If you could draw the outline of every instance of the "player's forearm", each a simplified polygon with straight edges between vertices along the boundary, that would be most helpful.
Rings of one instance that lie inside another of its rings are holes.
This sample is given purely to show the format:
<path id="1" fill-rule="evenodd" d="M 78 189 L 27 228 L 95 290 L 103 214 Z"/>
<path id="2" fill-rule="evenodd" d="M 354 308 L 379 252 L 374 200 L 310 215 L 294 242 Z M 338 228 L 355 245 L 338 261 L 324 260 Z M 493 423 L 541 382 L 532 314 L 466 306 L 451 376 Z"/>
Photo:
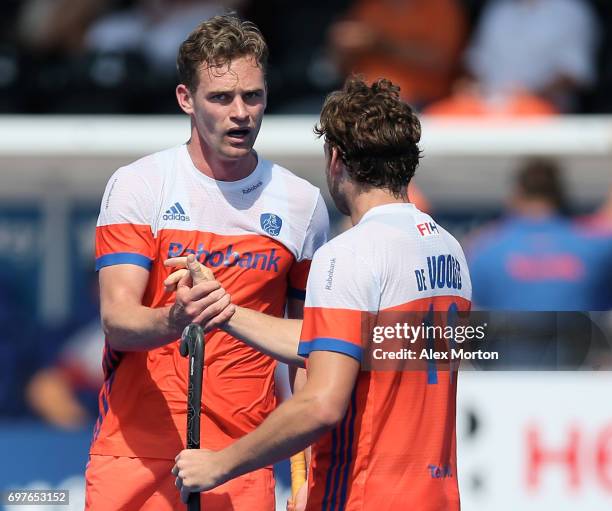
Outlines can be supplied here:
<path id="1" fill-rule="evenodd" d="M 304 359 L 297 355 L 299 339 L 303 320 L 278 318 L 238 306 L 233 316 L 223 327 L 227 332 L 259 351 L 285 363 L 304 367 Z"/>
<path id="2" fill-rule="evenodd" d="M 178 338 L 181 333 L 181 327 L 171 320 L 171 307 L 157 308 L 151 308 L 140 305 L 132 305 L 118 304 L 102 310 L 102 323 L 106 338 L 111 348 L 121 351 L 147 351 L 161 346 Z"/>
<path id="3" fill-rule="evenodd" d="M 315 395 L 307 395 L 303 394 L 285 402 L 272 413 L 259 428 L 236 442 L 219 453 L 221 460 L 230 479 L 288 458 L 295 453 L 305 449 L 340 420 L 341 416 L 332 412 L 329 407 L 319 398 Z"/>

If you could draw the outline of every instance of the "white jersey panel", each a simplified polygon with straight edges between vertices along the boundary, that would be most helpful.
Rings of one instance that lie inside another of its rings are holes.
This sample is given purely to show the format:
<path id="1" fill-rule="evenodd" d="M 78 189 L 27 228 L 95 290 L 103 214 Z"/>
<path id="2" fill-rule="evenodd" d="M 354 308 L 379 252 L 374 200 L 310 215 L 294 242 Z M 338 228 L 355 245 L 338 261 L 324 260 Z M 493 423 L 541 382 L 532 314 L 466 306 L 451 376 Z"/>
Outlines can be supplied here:
<path id="1" fill-rule="evenodd" d="M 111 177 L 108 182 L 102 198 L 100 212 L 97 223 L 97 227 L 116 224 L 152 225 L 156 216 L 154 209 L 155 197 L 149 182 L 145 175 L 137 170 L 138 162 L 128 166 L 119 168 Z"/>
<path id="2" fill-rule="evenodd" d="M 372 208 L 357 225 L 332 240 L 315 254 L 309 277 L 305 307 L 316 307 L 354 309 L 373 312 L 399 306 L 416 300 L 439 296 L 458 296 L 471 301 L 471 284 L 465 256 L 458 242 L 428 215 L 423 213 L 410 204 L 392 204 Z"/>
<path id="3" fill-rule="evenodd" d="M 341 243 L 339 239 L 343 234 L 323 246 L 315 253 L 308 278 L 305 307 L 320 307 L 328 309 L 338 308 L 362 311 L 378 311 L 380 302 L 380 283 L 371 266 L 367 261 L 367 257 L 357 253 L 354 248 Z"/>
<path id="4" fill-rule="evenodd" d="M 316 250 L 328 241 L 329 235 L 329 219 L 327 207 L 322 197 L 319 192 L 318 198 L 305 235 L 300 256 L 297 261 L 306 259 L 311 261 Z"/>
<path id="5" fill-rule="evenodd" d="M 313 250 L 327 239 L 329 228 L 327 213 L 318 188 L 268 160 L 260 159 L 254 171 L 244 179 L 230 182 L 217 181 L 198 171 L 193 164 L 184 144 L 143 158 L 117 171 L 107 186 L 98 225 L 121 223 L 149 224 L 155 237 L 160 230 L 177 230 L 207 232 L 221 236 L 262 235 L 279 241 L 299 260 L 311 258 Z M 112 206 L 113 216 L 104 215 L 104 203 L 110 201 L 122 201 Z"/>

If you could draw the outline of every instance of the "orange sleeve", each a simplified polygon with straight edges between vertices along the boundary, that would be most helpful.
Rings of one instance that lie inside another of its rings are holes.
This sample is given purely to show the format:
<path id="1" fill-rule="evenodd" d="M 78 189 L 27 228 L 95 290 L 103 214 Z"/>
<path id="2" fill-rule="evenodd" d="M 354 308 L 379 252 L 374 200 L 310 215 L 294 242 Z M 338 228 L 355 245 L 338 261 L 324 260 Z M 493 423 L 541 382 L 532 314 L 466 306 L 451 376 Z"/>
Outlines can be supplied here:
<path id="1" fill-rule="evenodd" d="M 311 260 L 304 260 L 293 264 L 288 275 L 288 293 L 289 297 L 304 300 L 306 291 L 306 285 L 311 264 Z"/>
<path id="2" fill-rule="evenodd" d="M 155 256 L 155 250 L 154 239 L 149 225 L 117 224 L 98 226 L 96 230 L 96 247 L 95 251 L 96 261 L 96 270 L 116 264 L 135 264 L 150 269 Z"/>

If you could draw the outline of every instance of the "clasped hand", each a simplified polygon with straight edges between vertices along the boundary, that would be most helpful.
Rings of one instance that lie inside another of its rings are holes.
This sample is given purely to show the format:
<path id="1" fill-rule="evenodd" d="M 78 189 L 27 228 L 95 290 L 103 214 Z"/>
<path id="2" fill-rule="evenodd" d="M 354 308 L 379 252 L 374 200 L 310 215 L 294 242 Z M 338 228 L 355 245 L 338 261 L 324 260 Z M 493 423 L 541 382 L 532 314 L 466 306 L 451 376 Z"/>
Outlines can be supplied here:
<path id="1" fill-rule="evenodd" d="M 193 254 L 183 257 L 168 258 L 164 263 L 165 267 L 178 268 L 164 280 L 164 286 L 167 292 L 176 292 L 175 302 L 170 311 L 170 321 L 179 331 L 190 323 L 200 323 L 206 332 L 220 327 L 231 318 L 235 311 L 235 307 L 231 302 L 231 297 L 214 277 L 211 270 L 199 263 Z"/>

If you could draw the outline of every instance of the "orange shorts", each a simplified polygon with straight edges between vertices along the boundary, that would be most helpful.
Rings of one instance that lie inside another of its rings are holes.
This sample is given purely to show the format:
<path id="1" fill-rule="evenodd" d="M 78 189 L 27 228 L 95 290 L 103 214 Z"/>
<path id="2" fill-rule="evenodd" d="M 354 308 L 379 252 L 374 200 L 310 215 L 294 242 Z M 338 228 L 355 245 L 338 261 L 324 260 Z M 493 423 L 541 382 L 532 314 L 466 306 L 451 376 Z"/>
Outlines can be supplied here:
<path id="1" fill-rule="evenodd" d="M 175 478 L 171 473 L 174 461 L 164 459 L 120 457 L 97 455 L 91 455 L 86 470 L 86 511 L 170 511 L 187 509 L 181 501 L 179 492 L 175 485 Z M 265 468 L 242 476 L 226 483 L 211 491 L 201 494 L 202 509 L 208 511 L 274 511 L 275 507 L 274 476 L 271 468 Z"/>

